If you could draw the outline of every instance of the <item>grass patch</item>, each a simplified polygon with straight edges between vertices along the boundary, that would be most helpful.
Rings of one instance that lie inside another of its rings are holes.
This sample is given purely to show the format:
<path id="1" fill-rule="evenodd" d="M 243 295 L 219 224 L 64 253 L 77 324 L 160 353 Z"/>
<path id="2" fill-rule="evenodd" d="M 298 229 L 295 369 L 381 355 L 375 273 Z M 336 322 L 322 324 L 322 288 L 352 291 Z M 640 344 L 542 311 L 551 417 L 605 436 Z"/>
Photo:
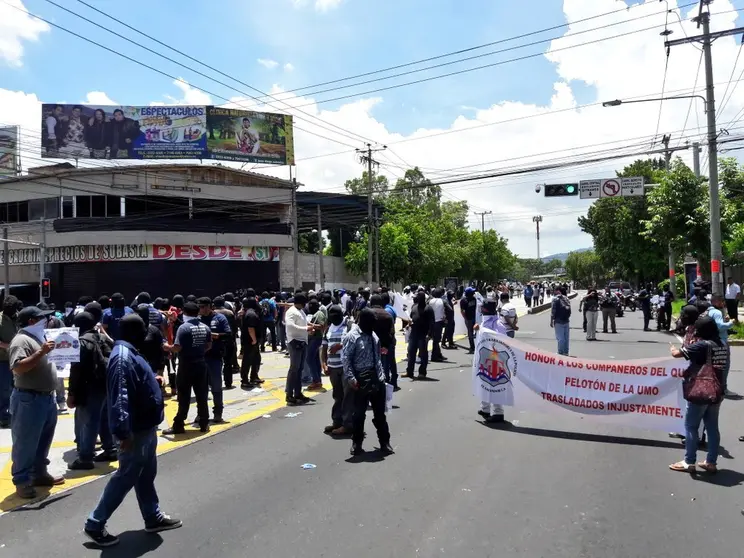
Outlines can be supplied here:
<path id="1" fill-rule="evenodd" d="M 674 300 L 672 303 L 672 314 L 675 318 L 680 316 L 681 311 L 682 307 L 686 305 L 686 301 L 682 300 Z"/>

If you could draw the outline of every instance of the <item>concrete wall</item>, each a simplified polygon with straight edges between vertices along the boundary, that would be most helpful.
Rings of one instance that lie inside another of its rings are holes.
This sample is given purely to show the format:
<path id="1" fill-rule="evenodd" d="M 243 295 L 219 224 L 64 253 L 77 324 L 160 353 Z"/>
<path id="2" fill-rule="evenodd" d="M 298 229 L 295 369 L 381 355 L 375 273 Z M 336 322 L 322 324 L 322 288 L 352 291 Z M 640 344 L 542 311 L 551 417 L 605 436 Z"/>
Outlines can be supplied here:
<path id="1" fill-rule="evenodd" d="M 325 283 L 325 288 L 329 289 L 346 288 L 344 289 L 356 288 L 367 283 L 363 278 L 354 276 L 347 271 L 343 259 L 338 257 L 323 256 Z M 314 291 L 320 288 L 319 261 L 318 255 L 301 253 L 298 256 L 299 268 L 298 279 L 300 286 L 304 283 L 315 283 Z M 282 288 L 288 288 L 294 286 L 294 267 L 292 250 L 281 249 L 280 254 L 280 281 Z"/>

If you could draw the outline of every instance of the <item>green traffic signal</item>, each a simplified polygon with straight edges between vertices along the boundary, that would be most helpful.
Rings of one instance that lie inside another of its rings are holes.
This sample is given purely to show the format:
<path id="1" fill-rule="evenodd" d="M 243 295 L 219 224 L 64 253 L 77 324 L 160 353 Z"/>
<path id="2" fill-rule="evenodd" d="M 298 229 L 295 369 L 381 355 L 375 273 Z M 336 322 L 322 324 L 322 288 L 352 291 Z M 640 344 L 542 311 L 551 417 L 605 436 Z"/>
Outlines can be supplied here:
<path id="1" fill-rule="evenodd" d="M 568 194 L 573 194 L 575 191 L 575 186 L 573 185 L 567 185 L 565 189 Z"/>

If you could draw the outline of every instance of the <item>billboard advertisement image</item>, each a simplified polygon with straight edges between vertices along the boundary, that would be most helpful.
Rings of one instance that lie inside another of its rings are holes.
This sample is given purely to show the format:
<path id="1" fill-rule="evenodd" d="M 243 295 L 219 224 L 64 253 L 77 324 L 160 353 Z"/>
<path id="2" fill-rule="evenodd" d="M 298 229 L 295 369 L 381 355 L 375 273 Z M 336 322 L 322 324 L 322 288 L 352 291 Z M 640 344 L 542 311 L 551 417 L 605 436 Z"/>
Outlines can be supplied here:
<path id="1" fill-rule="evenodd" d="M 208 137 L 207 142 L 210 158 L 243 162 L 294 165 L 294 159 L 292 116 L 272 113 L 265 113 L 209 106 L 207 110 Z"/>
<path id="2" fill-rule="evenodd" d="M 147 106 L 104 106 L 77 104 L 42 104 L 42 157 L 60 159 L 209 159 L 284 165 L 294 163 L 292 116 L 195 105 Z"/>
<path id="3" fill-rule="evenodd" d="M 0 177 L 12 176 L 16 176 L 20 169 L 18 169 L 20 144 L 19 141 L 19 128 L 16 126 L 8 126 L 6 127 L 0 127 Z"/>

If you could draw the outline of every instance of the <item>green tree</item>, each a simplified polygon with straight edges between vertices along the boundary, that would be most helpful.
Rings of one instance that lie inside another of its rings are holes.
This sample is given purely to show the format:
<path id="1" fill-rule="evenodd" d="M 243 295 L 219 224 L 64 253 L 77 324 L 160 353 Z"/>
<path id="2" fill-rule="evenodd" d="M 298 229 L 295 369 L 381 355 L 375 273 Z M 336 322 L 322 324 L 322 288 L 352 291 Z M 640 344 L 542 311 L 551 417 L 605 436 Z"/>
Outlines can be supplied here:
<path id="1" fill-rule="evenodd" d="M 606 282 L 607 274 L 604 269 L 598 256 L 592 251 L 585 251 L 581 252 L 570 252 L 565 261 L 565 267 L 567 276 L 578 285 L 584 287 L 596 286 L 600 287 Z"/>
<path id="2" fill-rule="evenodd" d="M 353 195 L 361 195 L 366 196 L 368 192 L 368 173 L 364 171 L 361 178 L 355 178 L 347 180 L 344 185 L 346 190 Z M 373 198 L 377 199 L 384 198 L 388 191 L 389 187 L 389 182 L 386 176 L 373 173 L 372 187 L 373 193 Z"/>
<path id="3" fill-rule="evenodd" d="M 415 167 L 406 171 L 403 178 L 398 179 L 390 195 L 399 200 L 412 205 L 420 206 L 425 205 L 431 202 L 438 202 L 441 198 L 441 187 L 437 185 L 433 185 L 430 180 L 426 178 L 419 168 Z"/>

